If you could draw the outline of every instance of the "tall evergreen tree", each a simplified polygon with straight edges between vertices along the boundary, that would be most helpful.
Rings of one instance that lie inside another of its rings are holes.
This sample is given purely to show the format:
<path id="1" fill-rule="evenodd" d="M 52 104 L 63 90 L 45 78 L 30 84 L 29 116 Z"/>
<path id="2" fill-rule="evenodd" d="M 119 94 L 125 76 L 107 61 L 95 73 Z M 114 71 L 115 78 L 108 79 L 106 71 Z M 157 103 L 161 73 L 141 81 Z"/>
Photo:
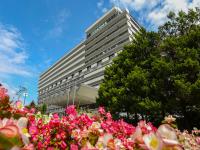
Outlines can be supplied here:
<path id="1" fill-rule="evenodd" d="M 131 115 L 136 121 L 138 118 L 138 114 L 146 119 L 156 119 L 160 113 L 163 118 L 168 113 L 176 114 L 180 119 L 183 115 L 184 124 L 187 128 L 191 128 L 193 126 L 200 126 L 198 119 L 200 119 L 200 49 L 200 11 L 197 7 L 195 10 L 189 10 L 187 14 L 181 10 L 177 15 L 171 11 L 168 16 L 168 20 L 164 25 L 160 26 L 158 32 L 148 32 L 143 29 L 135 36 L 135 40 L 129 45 L 124 47 L 124 49 L 113 62 L 113 64 L 107 68 L 106 68 L 104 80 L 99 89 L 99 97 L 97 100 L 97 104 L 106 106 L 111 112 L 117 114 L 120 112 L 126 112 L 129 119 Z M 189 117 L 195 114 L 196 120 L 188 122 Z M 158 115 L 155 118 L 154 115 Z"/>

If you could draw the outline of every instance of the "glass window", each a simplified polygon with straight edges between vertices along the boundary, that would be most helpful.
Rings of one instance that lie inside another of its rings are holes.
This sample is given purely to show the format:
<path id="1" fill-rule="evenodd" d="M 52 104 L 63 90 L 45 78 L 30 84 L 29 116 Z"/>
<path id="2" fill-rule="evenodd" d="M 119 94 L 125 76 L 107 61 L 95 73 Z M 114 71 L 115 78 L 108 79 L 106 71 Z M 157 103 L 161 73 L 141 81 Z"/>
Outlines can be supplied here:
<path id="1" fill-rule="evenodd" d="M 97 65 L 98 67 L 101 66 L 102 62 L 102 60 L 101 60 L 97 62 Z"/>
<path id="2" fill-rule="evenodd" d="M 114 53 L 110 55 L 109 58 L 110 59 L 112 59 L 114 57 Z"/>
<path id="3" fill-rule="evenodd" d="M 91 66 L 88 66 L 87 69 L 88 71 L 91 70 Z"/>

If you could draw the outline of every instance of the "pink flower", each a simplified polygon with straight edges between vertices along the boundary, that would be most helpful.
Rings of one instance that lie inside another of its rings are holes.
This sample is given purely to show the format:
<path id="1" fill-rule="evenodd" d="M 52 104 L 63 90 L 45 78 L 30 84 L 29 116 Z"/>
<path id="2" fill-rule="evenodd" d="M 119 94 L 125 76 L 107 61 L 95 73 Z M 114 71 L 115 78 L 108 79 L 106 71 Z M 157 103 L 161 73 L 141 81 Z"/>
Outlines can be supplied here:
<path id="1" fill-rule="evenodd" d="M 21 101 L 19 100 L 18 99 L 15 103 L 15 107 L 18 109 L 22 109 L 23 107 L 23 105 Z"/>
<path id="2" fill-rule="evenodd" d="M 91 126 L 92 122 L 93 122 L 86 114 L 82 114 L 78 119 L 80 120 L 78 122 L 79 126 L 84 126 L 88 127 Z"/>
<path id="3" fill-rule="evenodd" d="M 49 123 L 50 128 L 59 128 L 60 123 L 60 119 L 58 115 L 59 114 L 54 114 Z M 41 124 L 42 126 L 42 121 Z M 39 125 L 39 122 L 38 123 Z"/>
<path id="4" fill-rule="evenodd" d="M 170 126 L 168 124 L 164 124 L 162 125 L 158 128 L 157 133 L 158 134 L 162 137 L 163 140 L 166 145 L 177 145 L 179 144 L 175 130 Z"/>
<path id="5" fill-rule="evenodd" d="M 106 114 L 105 113 L 105 111 L 104 107 L 99 107 L 98 112 L 102 115 Z"/>
<path id="6" fill-rule="evenodd" d="M 143 137 L 141 128 L 138 126 L 137 125 L 135 132 L 132 136 L 132 139 L 136 141 L 136 142 L 143 143 Z"/>
<path id="7" fill-rule="evenodd" d="M 30 126 L 29 129 L 29 133 L 32 135 L 34 135 L 38 134 L 38 128 L 35 126 Z"/>
<path id="8" fill-rule="evenodd" d="M 112 114 L 111 116 L 110 112 L 106 113 L 107 120 L 108 119 L 112 119 Z"/>
<path id="9" fill-rule="evenodd" d="M 81 138 L 80 133 L 80 129 L 76 129 L 72 131 L 71 136 L 73 139 L 78 140 Z"/>
<path id="10" fill-rule="evenodd" d="M 62 149 L 64 149 L 68 146 L 67 145 L 64 141 L 61 141 L 61 145 L 60 145 Z"/>
<path id="11" fill-rule="evenodd" d="M 196 137 L 196 141 L 198 145 L 199 144 L 200 146 L 200 137 Z"/>
<path id="12" fill-rule="evenodd" d="M 43 149 L 43 144 L 40 140 L 37 145 L 38 150 L 39 149 Z"/>
<path id="13" fill-rule="evenodd" d="M 17 125 L 15 124 L 13 120 L 10 120 L 6 118 L 5 117 L 2 121 L 0 118 L 0 134 L 2 134 L 7 137 L 10 138 L 14 137 L 19 136 L 19 129 Z"/>
<path id="14" fill-rule="evenodd" d="M 60 135 L 62 140 L 64 140 L 66 137 L 66 133 L 63 131 L 61 131 Z"/>
<path id="15" fill-rule="evenodd" d="M 30 113 L 35 113 L 36 112 L 35 108 L 31 108 L 30 111 Z"/>
<path id="16" fill-rule="evenodd" d="M 143 134 L 147 134 L 153 131 L 156 131 L 156 128 L 154 127 L 153 126 L 151 123 L 145 123 L 147 122 L 142 120 L 138 123 L 138 127 L 140 127 L 142 131 Z"/>
<path id="17" fill-rule="evenodd" d="M 32 140 L 33 142 L 37 142 L 38 141 L 38 137 L 40 136 L 36 135 L 32 135 Z"/>
<path id="18" fill-rule="evenodd" d="M 78 146 L 74 144 L 71 144 L 70 146 L 70 150 L 78 150 Z"/>
<path id="19" fill-rule="evenodd" d="M 57 140 L 61 140 L 61 138 L 60 134 L 56 134 L 56 138 Z"/>
<path id="20" fill-rule="evenodd" d="M 70 114 L 74 116 L 77 116 L 77 112 L 75 108 L 75 105 L 71 105 L 67 107 L 65 111 L 66 113 L 66 114 L 70 115 Z"/>

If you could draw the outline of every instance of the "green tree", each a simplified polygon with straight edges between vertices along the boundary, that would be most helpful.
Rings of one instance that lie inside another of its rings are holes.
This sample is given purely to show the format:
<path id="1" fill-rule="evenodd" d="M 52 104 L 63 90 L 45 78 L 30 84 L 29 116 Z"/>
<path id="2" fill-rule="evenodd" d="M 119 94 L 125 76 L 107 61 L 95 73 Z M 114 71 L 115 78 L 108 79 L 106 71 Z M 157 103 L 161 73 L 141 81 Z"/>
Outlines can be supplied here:
<path id="1" fill-rule="evenodd" d="M 198 119 L 200 119 L 199 108 L 200 110 L 200 62 L 200 26 L 199 22 L 200 18 L 200 11 L 197 7 L 195 10 L 189 10 L 187 14 L 181 10 L 177 15 L 171 11 L 168 16 L 168 21 L 164 25 L 160 26 L 158 32 L 148 32 L 143 29 L 136 35 L 134 40 L 131 45 L 125 46 L 124 49 L 113 62 L 113 64 L 105 70 L 105 78 L 99 89 L 99 97 L 97 100 L 97 104 L 106 106 L 112 113 L 117 114 L 120 112 L 127 112 L 127 118 L 134 115 L 133 119 L 137 120 L 138 113 L 144 118 L 151 121 L 156 121 L 155 118 L 164 117 L 168 113 L 176 114 L 180 117 L 183 116 L 184 123 L 185 127 L 190 128 L 193 126 L 200 126 Z M 189 122 L 188 120 L 190 116 L 195 115 L 197 119 Z"/>
<path id="2" fill-rule="evenodd" d="M 180 11 L 177 16 L 172 12 L 168 15 L 169 21 L 159 28 L 159 32 L 162 38 L 162 44 L 160 48 L 167 54 L 165 60 L 166 61 L 170 62 L 171 70 L 170 74 L 168 75 L 170 80 L 171 85 L 169 87 L 169 94 L 166 96 L 168 100 L 167 102 L 168 106 L 168 112 L 182 112 L 178 114 L 184 116 L 184 123 L 185 127 L 190 128 L 193 126 L 200 126 L 199 122 L 200 116 L 200 82 L 200 27 L 199 23 L 200 17 L 200 9 L 196 8 L 195 10 L 191 10 L 187 13 Z M 194 119 L 194 113 L 196 117 Z"/>
<path id="3" fill-rule="evenodd" d="M 44 114 L 46 113 L 47 109 L 47 105 L 44 103 L 41 107 L 41 113 Z"/>
<path id="4" fill-rule="evenodd" d="M 144 107 L 144 103 L 148 102 L 149 106 L 152 106 L 153 109 L 160 106 L 158 101 L 151 99 L 151 101 L 149 96 L 150 92 L 150 87 L 148 79 L 150 78 L 151 62 L 154 58 L 153 54 L 157 54 L 157 48 L 160 42 L 160 38 L 158 33 L 152 32 L 146 32 L 143 28 L 140 33 L 135 37 L 133 44 L 125 46 L 123 52 L 119 53 L 118 57 L 113 60 L 113 64 L 105 70 L 105 77 L 103 82 L 100 87 L 99 92 L 99 97 L 97 100 L 97 104 L 106 106 L 111 112 L 119 114 L 121 112 L 126 112 L 128 121 L 132 117 L 137 123 L 138 117 L 138 112 L 146 116 L 147 111 L 151 111 L 150 107 Z"/>

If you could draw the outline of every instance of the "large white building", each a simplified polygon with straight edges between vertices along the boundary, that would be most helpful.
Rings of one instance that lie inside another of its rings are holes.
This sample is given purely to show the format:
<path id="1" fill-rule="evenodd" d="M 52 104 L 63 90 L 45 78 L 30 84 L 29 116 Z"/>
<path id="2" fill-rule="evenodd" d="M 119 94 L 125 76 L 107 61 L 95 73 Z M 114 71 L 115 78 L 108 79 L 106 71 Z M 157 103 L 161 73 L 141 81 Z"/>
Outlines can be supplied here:
<path id="1" fill-rule="evenodd" d="M 114 7 L 105 14 L 87 29 L 86 30 L 86 39 L 72 49 L 69 53 L 65 55 L 60 59 L 53 65 L 43 73 L 40 75 L 38 91 L 39 95 L 38 99 L 38 103 L 41 104 L 46 103 L 48 107 L 48 112 L 62 112 L 65 106 L 71 104 L 81 105 L 85 105 L 94 103 L 97 96 L 97 90 L 104 77 L 104 73 L 105 67 L 111 63 L 113 58 L 117 56 L 118 52 L 122 50 L 124 45 L 130 43 L 134 37 L 134 34 L 139 31 L 140 27 L 138 23 L 133 19 L 127 10 L 122 10 L 116 7 Z"/>

